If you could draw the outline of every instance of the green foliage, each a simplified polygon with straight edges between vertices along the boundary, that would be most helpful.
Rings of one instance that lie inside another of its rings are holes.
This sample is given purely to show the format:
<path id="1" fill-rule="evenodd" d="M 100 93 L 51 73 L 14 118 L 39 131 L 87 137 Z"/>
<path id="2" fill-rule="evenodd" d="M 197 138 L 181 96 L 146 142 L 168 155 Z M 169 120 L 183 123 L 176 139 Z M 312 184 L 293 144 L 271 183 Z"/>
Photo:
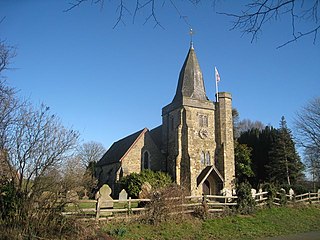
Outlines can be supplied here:
<path id="1" fill-rule="evenodd" d="M 269 126 L 262 130 L 256 129 L 252 129 L 246 132 L 242 133 L 238 140 L 240 144 L 245 144 L 251 149 L 252 169 L 255 177 L 249 178 L 251 184 L 256 187 L 262 182 L 271 182 L 279 184 L 285 184 L 294 185 L 302 175 L 303 167 L 298 154 L 296 150 L 292 135 L 290 130 L 287 126 L 284 118 L 281 118 L 280 128 L 276 129 Z"/>
<path id="2" fill-rule="evenodd" d="M 171 184 L 172 180 L 170 176 L 166 173 L 162 172 L 156 172 L 149 170 L 143 170 L 140 174 L 136 173 L 132 173 L 129 175 L 124 177 L 120 182 L 122 186 L 127 192 L 129 196 L 134 197 L 138 197 L 139 192 L 141 191 L 141 187 L 144 183 L 148 182 L 152 187 L 155 190 L 165 187 Z"/>
<path id="3" fill-rule="evenodd" d="M 239 213 L 244 214 L 250 214 L 254 212 L 256 204 L 254 198 L 253 200 L 251 192 L 252 186 L 247 182 L 243 182 L 239 184 L 237 188 L 237 197 L 238 195 L 237 202 L 237 209 Z"/>
<path id="4" fill-rule="evenodd" d="M 235 142 L 235 158 L 236 176 L 237 182 L 240 183 L 245 181 L 254 176 L 254 173 L 251 166 L 252 164 L 251 157 L 251 153 L 252 149 L 245 144 L 240 144 L 237 142 Z"/>
<path id="5" fill-rule="evenodd" d="M 122 227 L 118 227 L 120 228 L 111 229 L 113 230 L 109 231 L 109 233 L 112 237 L 113 236 L 123 237 L 127 231 L 126 228 Z"/>
<path id="6" fill-rule="evenodd" d="M 290 185 L 295 184 L 298 178 L 302 175 L 303 167 L 298 154 L 295 148 L 295 145 L 290 129 L 288 129 L 285 119 L 282 117 L 279 128 L 276 135 L 275 140 L 271 146 L 269 154 L 269 162 L 266 169 L 268 175 L 268 179 L 273 182 L 277 182 L 280 184 L 286 184 Z"/>
<path id="7" fill-rule="evenodd" d="M 268 192 L 267 198 L 268 196 L 267 205 L 270 207 L 274 206 L 273 205 L 274 198 L 275 198 L 277 193 L 277 189 L 275 185 L 272 183 L 266 183 L 262 185 L 262 188 L 263 190 Z"/>
<path id="8" fill-rule="evenodd" d="M 5 221 L 9 224 L 11 217 L 13 217 L 17 213 L 21 205 L 22 201 L 22 195 L 20 196 L 15 187 L 13 181 L 9 181 L 3 180 L 0 184 L 0 210 L 1 208 L 0 215 L 0 219 Z"/>

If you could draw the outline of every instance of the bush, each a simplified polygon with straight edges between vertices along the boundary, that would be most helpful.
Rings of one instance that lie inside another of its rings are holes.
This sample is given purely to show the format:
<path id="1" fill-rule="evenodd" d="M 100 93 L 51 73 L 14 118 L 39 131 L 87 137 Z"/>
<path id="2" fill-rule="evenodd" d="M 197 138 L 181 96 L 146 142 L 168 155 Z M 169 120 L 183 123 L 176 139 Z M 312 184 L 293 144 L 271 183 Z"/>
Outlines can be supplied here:
<path id="1" fill-rule="evenodd" d="M 165 187 L 158 191 L 152 193 L 151 201 L 147 205 L 148 211 L 146 215 L 146 219 L 145 220 L 149 223 L 154 224 L 158 224 L 164 221 L 166 221 L 170 218 L 177 217 L 181 218 L 182 213 L 183 209 L 182 205 L 185 200 L 184 190 L 182 187 L 175 184 L 171 184 L 170 186 Z"/>
<path id="2" fill-rule="evenodd" d="M 136 173 L 132 173 L 129 175 L 123 178 L 120 182 L 121 186 L 127 191 L 128 195 L 132 197 L 137 198 L 141 189 L 142 185 L 147 182 L 151 185 L 153 190 L 158 190 L 171 184 L 172 180 L 170 176 L 166 173 L 162 172 L 154 172 L 150 170 L 143 170 L 140 174 Z"/>
<path id="3" fill-rule="evenodd" d="M 277 189 L 275 185 L 272 183 L 266 183 L 262 185 L 262 188 L 265 189 L 263 190 L 268 192 L 267 198 L 268 196 L 267 204 L 270 208 L 271 207 L 273 206 L 274 198 L 275 198 L 277 193 Z"/>
<path id="4" fill-rule="evenodd" d="M 244 214 L 250 214 L 254 212 L 256 204 L 254 199 L 252 197 L 251 190 L 252 186 L 247 182 L 242 182 L 244 183 L 240 183 L 237 188 L 237 197 L 238 195 L 237 202 L 237 209 L 239 213 Z"/>

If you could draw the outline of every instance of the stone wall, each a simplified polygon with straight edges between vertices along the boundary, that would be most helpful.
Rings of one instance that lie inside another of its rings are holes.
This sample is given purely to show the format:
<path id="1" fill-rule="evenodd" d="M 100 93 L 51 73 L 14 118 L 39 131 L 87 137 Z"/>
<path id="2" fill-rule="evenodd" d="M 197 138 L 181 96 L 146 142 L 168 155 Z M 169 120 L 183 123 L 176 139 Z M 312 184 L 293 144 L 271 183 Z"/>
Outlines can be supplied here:
<path id="1" fill-rule="evenodd" d="M 219 95 L 219 101 L 220 102 L 216 103 L 217 107 L 217 135 L 216 133 L 217 139 L 217 143 L 219 147 L 219 168 L 224 178 L 224 188 L 231 190 L 234 188 L 235 171 L 234 150 L 233 126 L 232 109 L 232 98 L 230 93 L 222 92 Z"/>

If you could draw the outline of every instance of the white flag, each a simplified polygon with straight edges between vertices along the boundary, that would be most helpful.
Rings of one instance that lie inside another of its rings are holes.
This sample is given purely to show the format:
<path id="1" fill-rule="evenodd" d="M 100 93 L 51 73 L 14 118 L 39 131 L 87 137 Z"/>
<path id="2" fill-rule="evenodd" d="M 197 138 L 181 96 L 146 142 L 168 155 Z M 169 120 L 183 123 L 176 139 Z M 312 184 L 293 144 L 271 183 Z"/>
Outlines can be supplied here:
<path id="1" fill-rule="evenodd" d="M 220 76 L 216 67 L 215 68 L 215 74 L 216 82 L 219 82 L 220 80 Z"/>

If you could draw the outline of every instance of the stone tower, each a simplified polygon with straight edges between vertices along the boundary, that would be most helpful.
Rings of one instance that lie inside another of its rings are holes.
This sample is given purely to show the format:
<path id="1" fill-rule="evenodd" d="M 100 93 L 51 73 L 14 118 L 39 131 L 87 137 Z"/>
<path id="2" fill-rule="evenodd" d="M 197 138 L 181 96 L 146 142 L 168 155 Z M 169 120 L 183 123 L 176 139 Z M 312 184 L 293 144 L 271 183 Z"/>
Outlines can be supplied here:
<path id="1" fill-rule="evenodd" d="M 219 94 L 220 103 L 214 103 L 207 98 L 202 73 L 192 44 L 180 72 L 177 89 L 173 101 L 162 109 L 162 149 L 167 159 L 165 169 L 171 174 L 178 184 L 182 185 L 192 194 L 201 194 L 204 192 L 211 194 L 218 194 L 223 187 L 232 189 L 231 183 L 234 178 L 234 169 L 232 123 L 232 118 L 231 95 L 226 93 Z"/>
<path id="2" fill-rule="evenodd" d="M 119 181 L 123 176 L 146 169 L 168 172 L 177 184 L 184 186 L 187 194 L 195 195 L 208 194 L 220 194 L 222 190 L 231 192 L 235 176 L 232 107 L 231 93 L 219 93 L 217 102 L 210 101 L 206 94 L 202 73 L 193 46 L 191 45 L 179 75 L 178 83 L 175 95 L 171 103 L 162 109 L 162 125 L 150 130 L 145 128 L 115 142 L 111 146 L 97 164 L 96 173 L 101 185 L 107 183 L 116 192 Z"/>
<path id="3" fill-rule="evenodd" d="M 234 187 L 235 171 L 234 148 L 233 126 L 232 109 L 232 98 L 230 93 L 220 92 L 218 96 L 219 101 L 215 103 L 216 105 L 216 125 L 217 131 L 216 131 L 217 153 L 218 151 L 216 164 L 218 169 L 222 175 L 224 180 L 224 184 L 223 187 L 231 191 Z"/>

